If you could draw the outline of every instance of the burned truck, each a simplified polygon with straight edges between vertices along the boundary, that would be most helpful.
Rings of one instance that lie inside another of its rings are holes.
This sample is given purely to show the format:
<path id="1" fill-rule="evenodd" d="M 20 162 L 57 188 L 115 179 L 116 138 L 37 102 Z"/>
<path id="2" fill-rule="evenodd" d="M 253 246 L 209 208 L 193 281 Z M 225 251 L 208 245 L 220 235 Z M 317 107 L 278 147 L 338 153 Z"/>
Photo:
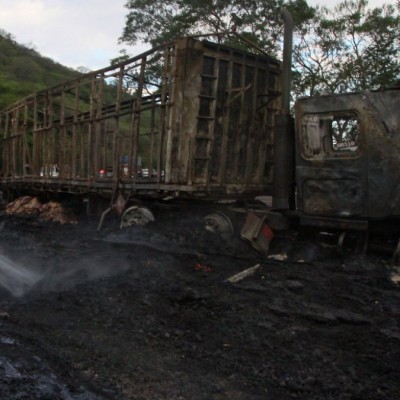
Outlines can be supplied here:
<path id="1" fill-rule="evenodd" d="M 272 196 L 272 210 L 293 215 L 293 211 L 302 224 L 366 231 L 370 221 L 400 216 L 399 133 L 400 86 L 396 86 L 358 93 L 324 95 L 296 100 L 294 119 L 290 112 L 290 88 L 292 24 L 290 14 L 284 11 L 285 39 L 283 62 L 271 57 L 192 38 L 181 38 L 122 62 L 33 94 L 0 111 L 0 128 L 3 139 L 2 189 L 13 195 L 17 193 L 63 193 L 83 197 L 91 204 L 105 197 L 121 214 L 128 208 L 130 200 L 145 197 L 215 199 L 248 199 L 260 195 Z M 124 215 L 125 222 L 137 221 L 136 211 Z"/>

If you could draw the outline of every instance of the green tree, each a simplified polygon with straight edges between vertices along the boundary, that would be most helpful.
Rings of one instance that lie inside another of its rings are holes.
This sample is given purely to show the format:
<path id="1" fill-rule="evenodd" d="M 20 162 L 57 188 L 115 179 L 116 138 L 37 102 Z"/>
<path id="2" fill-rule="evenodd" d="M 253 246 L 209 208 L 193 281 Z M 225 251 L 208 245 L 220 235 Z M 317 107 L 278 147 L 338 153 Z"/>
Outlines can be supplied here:
<path id="1" fill-rule="evenodd" d="M 280 16 L 280 9 L 283 5 L 288 8 L 294 17 L 295 26 L 293 91 L 295 95 L 311 95 L 325 91 L 336 92 L 373 88 L 387 84 L 399 77 L 399 3 L 396 7 L 385 5 L 369 10 L 367 0 L 345 0 L 334 9 L 309 7 L 305 0 L 129 0 L 126 5 L 128 12 L 126 25 L 119 41 L 132 44 L 142 41 L 156 45 L 183 35 L 212 34 L 214 39 L 234 46 L 243 47 L 243 43 L 238 38 L 238 34 L 270 54 L 279 55 L 281 49 L 282 23 Z"/>
<path id="2" fill-rule="evenodd" d="M 46 57 L 42 57 L 31 45 L 22 45 L 17 43 L 12 35 L 1 29 L 0 31 L 0 109 L 17 100 L 34 92 L 45 88 L 79 76 L 78 72 L 63 66 Z"/>
<path id="3" fill-rule="evenodd" d="M 292 13 L 297 25 L 301 26 L 314 15 L 314 9 L 308 6 L 306 0 L 291 0 L 287 1 L 281 0 L 129 0 L 126 5 L 129 11 L 120 42 L 132 44 L 142 41 L 156 45 L 180 36 L 190 35 L 211 34 L 214 40 L 225 42 L 235 45 L 240 45 L 236 33 L 243 35 L 270 54 L 276 54 L 279 49 L 282 30 L 282 22 L 280 16 L 280 10 L 282 6 L 288 7 Z M 226 35 L 230 33 L 230 38 Z"/>
<path id="4" fill-rule="evenodd" d="M 369 10 L 367 0 L 345 0 L 332 10 L 325 8 L 318 9 L 312 24 L 306 27 L 296 39 L 294 50 L 295 88 L 296 94 L 300 95 L 307 94 L 312 95 L 326 91 L 331 92 L 343 92 L 374 88 L 391 83 L 400 77 L 399 49 L 400 19 L 399 15 L 394 6 L 386 5 Z"/>

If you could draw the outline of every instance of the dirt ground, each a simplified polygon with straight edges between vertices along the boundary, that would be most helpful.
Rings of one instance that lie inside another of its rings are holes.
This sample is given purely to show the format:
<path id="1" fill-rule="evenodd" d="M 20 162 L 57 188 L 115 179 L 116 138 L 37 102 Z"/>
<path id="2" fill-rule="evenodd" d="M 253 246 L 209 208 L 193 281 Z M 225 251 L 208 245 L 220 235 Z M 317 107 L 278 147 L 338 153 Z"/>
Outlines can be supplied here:
<path id="1" fill-rule="evenodd" d="M 102 231 L 96 232 L 98 219 L 80 215 L 78 224 L 66 225 L 41 220 L 34 216 L 0 216 L 0 400 L 83 400 L 124 399 L 147 400 L 248 400 L 313 399 L 400 400 L 400 289 L 390 278 L 392 270 L 389 257 L 373 254 L 358 256 L 322 245 L 301 235 L 279 238 L 272 242 L 271 254 L 287 254 L 288 258 L 281 261 L 263 256 L 236 235 L 225 239 L 204 229 L 202 219 L 206 211 L 203 207 L 174 204 L 152 204 L 156 221 L 144 227 L 134 226 L 121 230 L 116 216 L 107 216 Z M 225 281 L 228 277 L 257 264 L 261 266 L 254 275 L 234 284 Z"/>

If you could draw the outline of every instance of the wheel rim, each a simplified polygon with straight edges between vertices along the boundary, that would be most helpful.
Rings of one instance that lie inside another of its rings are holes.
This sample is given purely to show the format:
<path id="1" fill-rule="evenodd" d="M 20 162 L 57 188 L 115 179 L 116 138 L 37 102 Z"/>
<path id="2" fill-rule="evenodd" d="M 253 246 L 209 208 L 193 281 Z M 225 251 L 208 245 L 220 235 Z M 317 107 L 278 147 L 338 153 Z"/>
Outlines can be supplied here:
<path id="1" fill-rule="evenodd" d="M 146 207 L 137 206 L 133 206 L 125 210 L 121 218 L 121 228 L 123 228 L 134 225 L 138 225 L 142 226 L 154 221 L 156 221 L 151 211 Z"/>
<path id="2" fill-rule="evenodd" d="M 206 230 L 217 233 L 222 234 L 232 234 L 234 230 L 233 231 L 233 226 L 231 220 L 226 215 L 218 211 L 209 214 L 203 218 L 205 225 Z"/>

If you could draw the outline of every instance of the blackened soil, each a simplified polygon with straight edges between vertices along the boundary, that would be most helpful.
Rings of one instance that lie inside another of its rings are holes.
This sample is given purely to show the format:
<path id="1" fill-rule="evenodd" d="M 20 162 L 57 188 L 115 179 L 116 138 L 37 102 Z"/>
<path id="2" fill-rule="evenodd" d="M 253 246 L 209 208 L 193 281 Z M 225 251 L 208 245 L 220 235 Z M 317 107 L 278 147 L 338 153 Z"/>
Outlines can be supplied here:
<path id="1" fill-rule="evenodd" d="M 95 232 L 98 220 L 82 217 L 77 225 L 63 226 L 26 217 L 0 216 L 1 255 L 41 277 L 31 288 L 7 277 L 7 289 L 0 287 L 0 399 L 98 400 L 103 399 L 183 400 L 354 399 L 400 399 L 400 290 L 389 278 L 391 270 L 389 260 L 375 255 L 363 257 L 339 253 L 301 236 L 276 239 L 270 253 L 289 254 L 288 260 L 280 261 L 262 257 L 236 235 L 231 238 L 222 238 L 203 229 L 202 218 L 206 210 L 195 207 L 165 207 L 155 207 L 156 222 L 143 227 L 135 227 L 119 230 L 117 218 L 108 216 L 101 232 Z M 226 283 L 226 278 L 257 264 L 262 264 L 256 274 L 235 284 Z M 9 291 L 26 292 L 15 298 Z"/>

